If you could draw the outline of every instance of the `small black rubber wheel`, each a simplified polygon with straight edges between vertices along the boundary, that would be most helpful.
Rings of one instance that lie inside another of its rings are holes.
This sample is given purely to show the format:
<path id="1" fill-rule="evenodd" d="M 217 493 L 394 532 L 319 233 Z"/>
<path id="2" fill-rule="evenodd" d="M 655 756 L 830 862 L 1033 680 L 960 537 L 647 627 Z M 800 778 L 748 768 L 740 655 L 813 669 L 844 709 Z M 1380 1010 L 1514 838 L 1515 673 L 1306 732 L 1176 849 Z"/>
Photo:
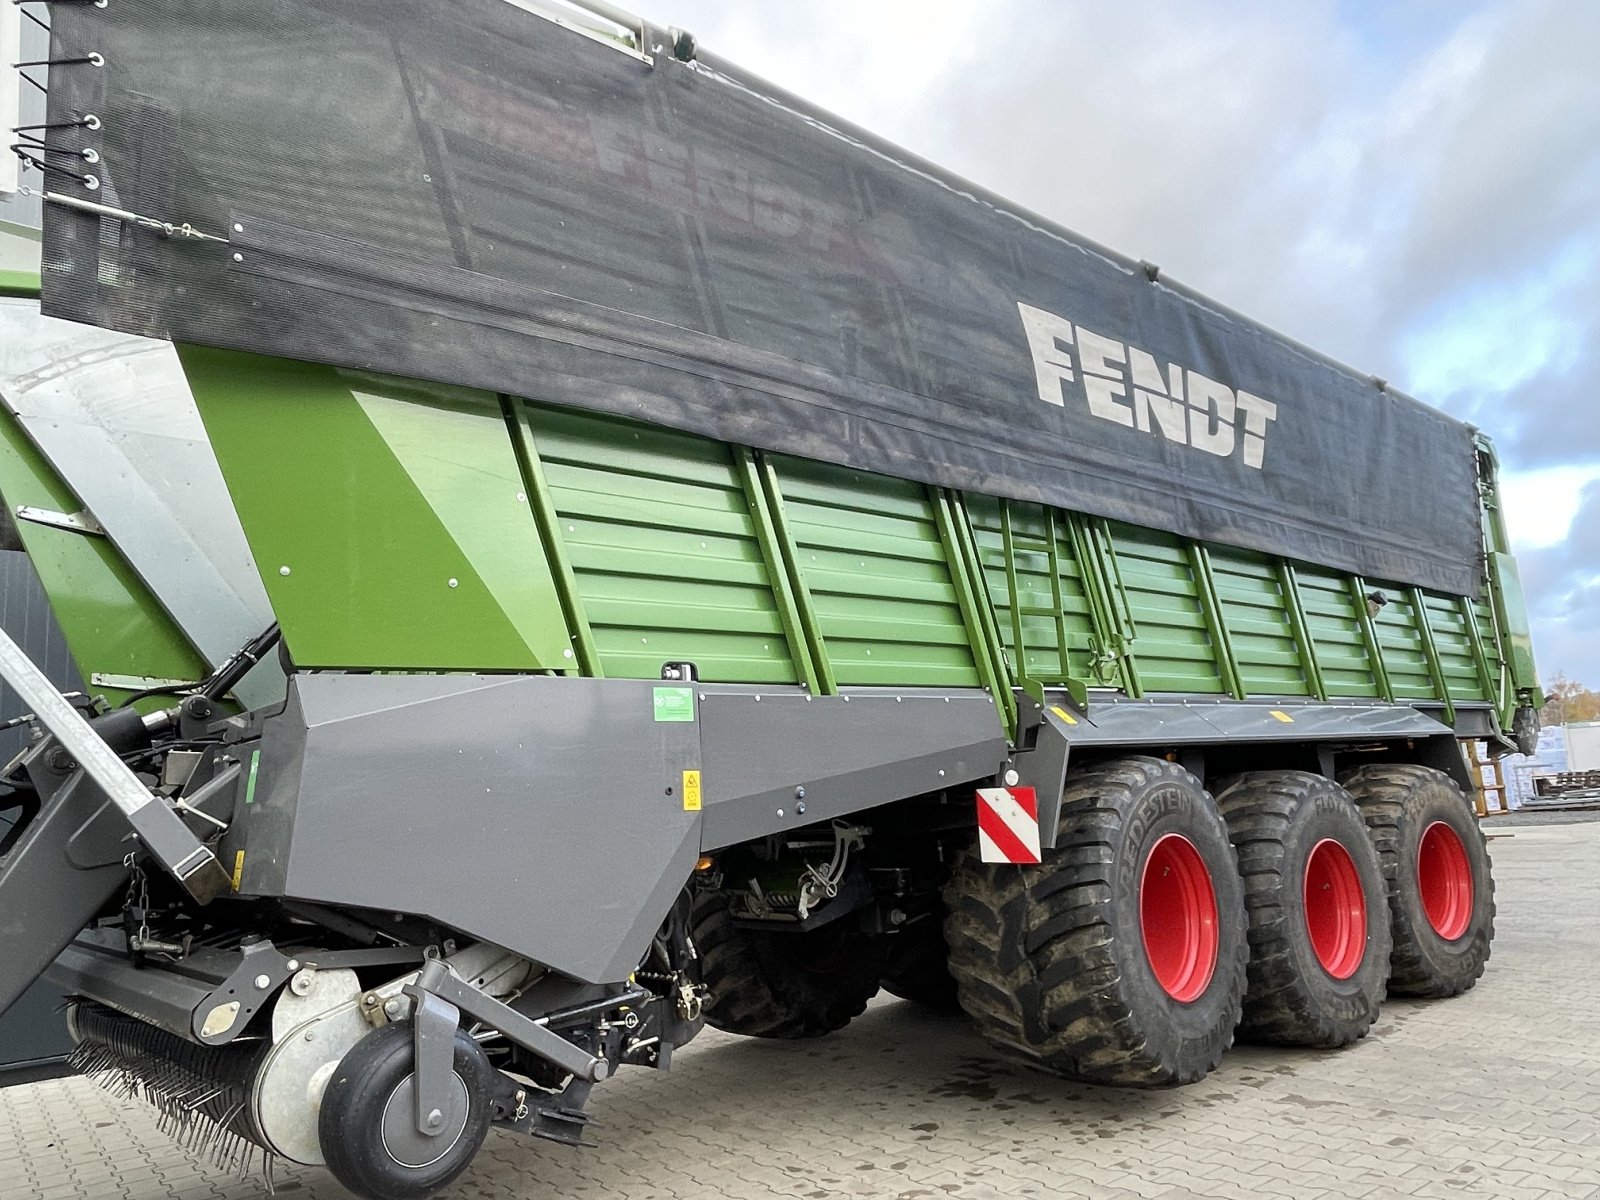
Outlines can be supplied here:
<path id="1" fill-rule="evenodd" d="M 931 1009 L 953 1012 L 959 1012 L 955 981 L 948 968 L 949 949 L 944 936 L 945 910 L 941 902 L 933 911 L 888 935 L 882 988 L 893 995 Z"/>
<path id="2" fill-rule="evenodd" d="M 1239 1035 L 1266 1042 L 1327 1048 L 1349 1045 L 1365 1035 L 1376 1018 L 1387 984 L 1390 954 L 1390 920 L 1382 870 L 1360 814 L 1348 791 L 1330 779 L 1303 771 L 1273 771 L 1240 775 L 1219 792 L 1217 800 L 1237 854 L 1244 890 L 1250 948 L 1247 991 Z"/>
<path id="3" fill-rule="evenodd" d="M 864 932 L 854 917 L 845 916 L 810 932 L 769 932 L 736 927 L 724 896 L 713 892 L 697 899 L 693 917 L 692 937 L 699 955 L 700 980 L 710 993 L 703 1012 L 707 1022 L 718 1029 L 742 1035 L 784 1039 L 815 1037 L 840 1029 L 861 1013 L 879 988 L 884 962 L 884 937 Z"/>
<path id="4" fill-rule="evenodd" d="M 1367 764 L 1340 777 L 1357 802 L 1382 865 L 1388 891 L 1393 941 L 1389 990 L 1393 994 L 1435 998 L 1455 995 L 1470 989 L 1481 976 L 1491 952 L 1495 913 L 1494 884 L 1486 844 L 1469 800 L 1450 777 L 1432 768 L 1409 764 Z"/>
<path id="5" fill-rule="evenodd" d="M 960 1002 L 992 1044 L 1043 1069 L 1092 1083 L 1149 1087 L 1195 1082 L 1216 1067 L 1233 1040 L 1245 989 L 1247 947 L 1241 882 L 1223 821 L 1199 780 L 1175 763 L 1147 757 L 1127 757 L 1073 772 L 1064 789 L 1059 837 L 1038 866 L 984 865 L 975 851 L 963 851 L 946 891 L 949 962 Z"/>
<path id="6" fill-rule="evenodd" d="M 386 1025 L 366 1035 L 345 1055 L 326 1087 L 319 1115 L 319 1142 L 329 1169 L 346 1188 L 367 1200 L 420 1200 L 451 1182 L 465 1170 L 485 1140 L 491 1122 L 490 1093 L 494 1071 L 480 1047 L 463 1029 L 456 1034 L 452 1099 L 460 1104 L 446 1116 L 445 1130 L 433 1138 L 417 1132 L 413 1118 L 414 1070 L 412 1027 L 408 1022 Z"/>

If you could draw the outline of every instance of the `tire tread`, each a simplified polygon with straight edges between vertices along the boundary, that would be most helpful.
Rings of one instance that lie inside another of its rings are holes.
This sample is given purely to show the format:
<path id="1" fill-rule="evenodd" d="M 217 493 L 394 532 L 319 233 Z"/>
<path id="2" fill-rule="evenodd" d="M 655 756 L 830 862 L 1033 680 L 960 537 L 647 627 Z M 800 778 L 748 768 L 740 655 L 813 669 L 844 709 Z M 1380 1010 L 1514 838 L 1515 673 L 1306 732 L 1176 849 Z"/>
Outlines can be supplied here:
<path id="1" fill-rule="evenodd" d="M 1244 886 L 1250 948 L 1249 981 L 1239 1036 L 1279 1044 L 1334 1048 L 1353 1043 L 1366 1035 L 1376 1018 L 1385 983 L 1390 952 L 1387 922 L 1379 922 L 1381 932 L 1370 950 L 1384 965 L 1373 979 L 1365 1003 L 1332 1001 L 1318 979 L 1307 978 L 1299 953 L 1303 936 L 1283 904 L 1284 890 L 1301 882 L 1285 880 L 1284 846 L 1297 819 L 1307 819 L 1316 793 L 1329 788 L 1344 790 L 1323 777 L 1300 771 L 1270 771 L 1242 775 L 1219 793 L 1218 803 L 1237 853 Z M 1384 904 L 1382 866 L 1368 858 L 1368 873 L 1376 866 L 1377 888 L 1367 899 L 1381 910 Z M 1361 840 L 1359 810 L 1348 796 L 1355 839 Z M 1364 845 L 1347 846 L 1354 856 L 1370 853 Z"/>
<path id="2" fill-rule="evenodd" d="M 1455 782 L 1443 772 L 1416 763 L 1367 764 L 1340 775 L 1341 783 L 1354 795 L 1382 864 L 1393 923 L 1393 948 L 1391 954 L 1390 993 L 1422 998 L 1447 998 L 1471 989 L 1482 975 L 1491 952 L 1496 907 L 1493 876 L 1479 830 L 1477 836 L 1485 867 L 1484 876 L 1488 898 L 1486 926 L 1471 932 L 1472 941 L 1461 970 L 1447 974 L 1440 973 L 1424 953 L 1424 939 L 1435 937 L 1430 929 L 1419 928 L 1400 897 L 1402 828 L 1429 789 L 1443 787 L 1466 802 Z"/>
<path id="3" fill-rule="evenodd" d="M 708 1023 L 725 1032 L 774 1039 L 796 1039 L 820 1036 L 836 1031 L 861 1014 L 879 989 L 879 969 L 872 953 L 855 956 L 829 981 L 796 979 L 765 957 L 758 939 L 764 936 L 736 926 L 725 898 L 714 894 L 701 897 L 694 910 L 691 936 L 699 954 L 700 978 L 711 994 L 704 1011 Z M 813 935 L 802 932 L 764 935 L 769 938 L 803 938 Z"/>
<path id="4" fill-rule="evenodd" d="M 992 1044 L 1044 1069 L 1090 1083 L 1148 1088 L 1193 1082 L 1215 1068 L 1231 1044 L 1245 985 L 1245 939 L 1238 938 L 1238 955 L 1216 968 L 1231 975 L 1232 1014 L 1198 1050 L 1178 1063 L 1155 1050 L 1128 995 L 1112 944 L 1111 906 L 1115 887 L 1116 839 L 1138 795 L 1153 784 L 1172 779 L 1200 788 L 1194 777 L 1175 763 L 1133 756 L 1070 774 L 1062 798 L 1061 835 L 1038 867 L 982 863 L 973 850 L 963 850 L 946 891 L 946 935 L 959 1001 Z"/>

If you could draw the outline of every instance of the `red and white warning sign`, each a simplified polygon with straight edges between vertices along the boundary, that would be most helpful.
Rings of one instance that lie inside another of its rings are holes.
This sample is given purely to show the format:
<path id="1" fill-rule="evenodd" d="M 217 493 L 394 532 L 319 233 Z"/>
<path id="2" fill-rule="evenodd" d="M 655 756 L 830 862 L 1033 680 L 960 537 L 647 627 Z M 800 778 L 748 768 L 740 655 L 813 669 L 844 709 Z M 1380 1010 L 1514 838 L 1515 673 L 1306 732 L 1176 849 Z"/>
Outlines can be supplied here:
<path id="1" fill-rule="evenodd" d="M 977 810 L 981 861 L 988 863 L 1034 864 L 1042 862 L 1036 793 L 1033 787 L 993 787 L 977 789 Z"/>

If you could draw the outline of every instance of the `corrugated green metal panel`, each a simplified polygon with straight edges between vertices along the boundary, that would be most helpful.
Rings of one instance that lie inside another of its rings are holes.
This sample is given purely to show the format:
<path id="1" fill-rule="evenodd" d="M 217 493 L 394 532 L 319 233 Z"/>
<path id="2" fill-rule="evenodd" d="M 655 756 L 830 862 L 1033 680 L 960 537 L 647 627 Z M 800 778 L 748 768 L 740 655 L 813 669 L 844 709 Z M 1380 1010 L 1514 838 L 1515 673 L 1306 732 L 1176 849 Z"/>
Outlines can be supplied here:
<path id="1" fill-rule="evenodd" d="M 1373 618 L 1388 677 L 1397 699 L 1442 699 L 1432 677 L 1418 627 L 1418 617 L 1408 589 L 1396 584 L 1373 583 L 1370 589 L 1385 596 L 1388 602 L 1380 607 Z"/>
<path id="2" fill-rule="evenodd" d="M 980 683 L 994 698 L 1008 737 L 1015 737 L 1018 730 L 1017 703 L 992 608 L 986 597 L 979 558 L 964 500 L 948 489 L 932 488 L 929 495 L 945 561 L 949 564 L 950 575 L 974 657 Z"/>
<path id="3" fill-rule="evenodd" d="M 187 681 L 201 680 L 208 671 L 202 659 L 107 539 L 20 520 L 15 524 L 82 678 L 87 681 L 96 673 Z M 77 513 L 83 506 L 28 439 L 13 416 L 0 407 L 0 490 L 10 508 L 29 506 L 60 513 Z M 113 704 L 128 698 L 129 692 L 97 688 Z M 160 706 L 165 701 L 151 700 L 148 707 Z"/>
<path id="4" fill-rule="evenodd" d="M 981 679 L 928 490 L 924 485 L 817 463 L 773 456 L 770 460 L 779 484 L 800 578 L 810 597 L 834 677 L 840 685 L 979 686 Z"/>
<path id="5" fill-rule="evenodd" d="M 1423 593 L 1429 626 L 1432 631 L 1441 666 L 1451 696 L 1455 701 L 1474 700 L 1486 701 L 1491 699 L 1480 676 L 1476 658 L 1469 638 L 1471 634 L 1459 599 L 1432 593 Z"/>
<path id="6" fill-rule="evenodd" d="M 1325 685 L 1330 697 L 1377 697 L 1379 693 L 1351 592 L 1350 576 L 1296 563 L 1294 570 Z"/>
<path id="7" fill-rule="evenodd" d="M 1307 696 L 1322 688 L 1332 697 L 1485 698 L 1484 673 L 1462 601 L 1381 584 L 1390 602 L 1369 621 L 1358 578 L 1237 549 L 1199 545 L 1158 531 L 982 497 L 949 498 L 918 484 L 808 461 L 762 456 L 722 443 L 625 421 L 274 360 L 184 347 L 185 364 L 292 650 L 303 665 L 425 669 L 570 670 L 579 666 L 611 676 L 653 678 L 665 661 L 694 660 L 707 681 L 833 685 L 982 686 L 1005 680 L 1123 682 L 1130 692 Z M 1490 589 L 1474 615 L 1490 672 L 1504 672 L 1506 637 Z"/>
<path id="8" fill-rule="evenodd" d="M 1066 516 L 1058 511 L 1052 523 L 1043 505 L 1008 503 L 1013 556 L 1009 573 L 999 500 L 969 495 L 966 499 L 983 570 L 985 588 L 996 615 L 998 629 L 1013 675 L 1052 682 L 1068 676 L 1085 680 L 1093 677 L 1095 626 Z M 1016 641 L 1020 622 L 1025 661 L 1018 666 Z M 1013 577 L 1019 602 L 1014 612 L 1011 597 Z M 1054 534 L 1054 587 L 1049 541 Z M 1063 626 L 1066 633 L 1065 657 L 1060 643 Z"/>
<path id="9" fill-rule="evenodd" d="M 1241 683 L 1249 696 L 1302 696 L 1310 694 L 1305 665 L 1298 648 L 1275 560 L 1265 555 L 1241 549 L 1213 546 L 1210 553 L 1214 584 L 1233 649 Z"/>
<path id="10" fill-rule="evenodd" d="M 567 631 L 498 399 L 490 394 L 337 371 L 328 367 L 201 347 L 181 346 L 177 350 L 290 651 L 299 665 L 310 667 L 425 670 L 532 670 L 572 668 Z"/>
<path id="11" fill-rule="evenodd" d="M 1144 692 L 1221 693 L 1226 689 L 1199 596 L 1198 588 L 1186 543 L 1178 537 L 1153 530 L 1112 522 L 1109 526 L 1122 583 L 1135 631 L 1132 650 Z"/>
<path id="12" fill-rule="evenodd" d="M 529 405 L 526 411 L 557 518 L 557 531 L 572 569 L 602 669 L 608 677 L 654 678 L 668 661 L 693 661 L 706 681 L 792 684 L 800 680 L 752 513 L 750 499 L 727 444 L 634 423 Z"/>

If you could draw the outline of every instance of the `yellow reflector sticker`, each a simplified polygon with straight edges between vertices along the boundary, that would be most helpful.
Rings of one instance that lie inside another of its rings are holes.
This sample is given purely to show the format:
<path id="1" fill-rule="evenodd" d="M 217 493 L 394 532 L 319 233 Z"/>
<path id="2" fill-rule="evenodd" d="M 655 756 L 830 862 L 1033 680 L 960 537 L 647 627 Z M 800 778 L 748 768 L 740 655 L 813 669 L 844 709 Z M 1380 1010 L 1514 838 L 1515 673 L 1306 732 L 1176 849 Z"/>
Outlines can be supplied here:
<path id="1" fill-rule="evenodd" d="M 1269 710 L 1269 714 L 1274 718 L 1280 722 L 1287 723 L 1294 723 L 1293 718 L 1286 713 L 1278 710 Z"/>
<path id="2" fill-rule="evenodd" d="M 1061 706 L 1051 706 L 1050 711 L 1069 725 L 1076 725 L 1079 721 L 1067 710 Z"/>
<path id="3" fill-rule="evenodd" d="M 697 770 L 685 770 L 682 774 L 682 788 L 683 810 L 687 812 L 696 812 L 701 811 L 702 804 L 701 781 L 701 772 Z"/>
<path id="4" fill-rule="evenodd" d="M 234 892 L 238 892 L 240 888 L 245 857 L 245 851 L 241 849 L 236 852 L 233 871 L 231 879 L 231 887 Z"/>

